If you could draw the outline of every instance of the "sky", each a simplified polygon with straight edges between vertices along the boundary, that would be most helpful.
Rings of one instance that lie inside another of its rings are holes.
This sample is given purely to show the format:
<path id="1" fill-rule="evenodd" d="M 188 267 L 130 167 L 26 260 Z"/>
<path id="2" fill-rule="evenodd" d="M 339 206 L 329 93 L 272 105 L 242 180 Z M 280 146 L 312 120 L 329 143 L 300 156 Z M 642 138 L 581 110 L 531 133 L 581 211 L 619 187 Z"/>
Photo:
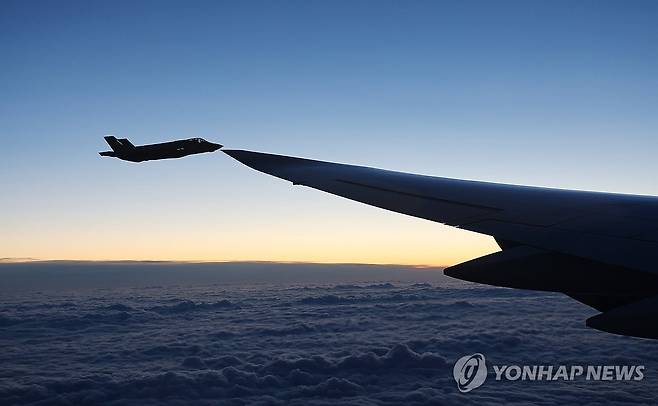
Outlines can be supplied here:
<path id="1" fill-rule="evenodd" d="M 658 3 L 651 1 L 323 1 L 80 1 L 3 1 L 0 11 L 0 258 L 112 260 L 116 259 L 206 261 L 290 261 L 451 265 L 498 249 L 491 238 L 348 201 L 254 172 L 219 152 L 175 160 L 137 164 L 97 156 L 107 148 L 101 136 L 112 133 L 138 144 L 198 136 L 227 146 L 439 176 L 554 187 L 658 195 L 658 113 Z"/>

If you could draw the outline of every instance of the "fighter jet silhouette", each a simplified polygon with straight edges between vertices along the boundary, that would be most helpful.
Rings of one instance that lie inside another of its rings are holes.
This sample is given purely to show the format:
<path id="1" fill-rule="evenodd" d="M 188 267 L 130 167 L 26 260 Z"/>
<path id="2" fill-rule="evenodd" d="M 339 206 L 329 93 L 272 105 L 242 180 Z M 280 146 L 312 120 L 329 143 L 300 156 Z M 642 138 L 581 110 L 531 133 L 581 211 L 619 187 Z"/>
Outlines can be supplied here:
<path id="1" fill-rule="evenodd" d="M 221 148 L 222 145 L 210 142 L 200 138 L 193 138 L 162 143 L 135 146 L 127 139 L 118 139 L 113 136 L 105 136 L 104 138 L 113 151 L 98 152 L 102 156 L 115 157 L 124 160 L 134 162 L 140 162 L 154 160 L 177 158 L 183 157 L 189 155 L 215 151 Z"/>

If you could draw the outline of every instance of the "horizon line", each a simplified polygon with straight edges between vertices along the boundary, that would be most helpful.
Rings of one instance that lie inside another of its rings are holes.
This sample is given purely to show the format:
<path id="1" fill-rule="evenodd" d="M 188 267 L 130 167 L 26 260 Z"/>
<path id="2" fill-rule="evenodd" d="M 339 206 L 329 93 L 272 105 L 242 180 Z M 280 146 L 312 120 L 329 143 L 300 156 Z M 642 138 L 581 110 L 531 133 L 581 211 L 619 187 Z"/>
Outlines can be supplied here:
<path id="1" fill-rule="evenodd" d="M 265 264 L 314 265 L 367 266 L 407 267 L 420 269 L 437 268 L 445 269 L 450 265 L 413 264 L 393 263 L 348 262 L 331 262 L 297 261 L 253 260 L 171 260 L 146 259 L 142 260 L 132 259 L 114 259 L 108 260 L 100 259 L 96 260 L 84 259 L 48 259 L 26 258 L 18 258 L 6 257 L 0 259 L 0 265 L 19 264 L 38 264 L 61 263 L 82 264 L 86 263 L 91 264 L 150 264 L 197 264 L 201 265 L 222 264 Z"/>

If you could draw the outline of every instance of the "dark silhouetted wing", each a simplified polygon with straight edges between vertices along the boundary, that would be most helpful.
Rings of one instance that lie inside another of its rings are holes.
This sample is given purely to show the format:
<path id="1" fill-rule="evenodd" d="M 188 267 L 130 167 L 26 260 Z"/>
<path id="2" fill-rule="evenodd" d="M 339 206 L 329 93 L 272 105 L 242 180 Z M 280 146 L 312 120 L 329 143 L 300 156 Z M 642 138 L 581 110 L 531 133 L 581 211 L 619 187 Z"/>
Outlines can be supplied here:
<path id="1" fill-rule="evenodd" d="M 501 246 L 502 251 L 448 268 L 445 274 L 461 279 L 498 286 L 562 292 L 603 312 L 615 311 L 614 315 L 622 314 L 626 306 L 638 306 L 646 299 L 658 293 L 658 198 L 654 197 L 530 187 L 461 180 L 410 174 L 371 168 L 239 150 L 223 150 L 230 156 L 259 171 L 302 185 L 389 210 L 493 236 Z M 608 324 L 602 314 L 588 320 L 593 327 L 616 333 L 658 338 L 658 328 L 638 328 L 639 322 L 631 318 L 627 327 L 618 315 Z M 658 306 L 654 306 L 650 317 L 658 317 Z"/>

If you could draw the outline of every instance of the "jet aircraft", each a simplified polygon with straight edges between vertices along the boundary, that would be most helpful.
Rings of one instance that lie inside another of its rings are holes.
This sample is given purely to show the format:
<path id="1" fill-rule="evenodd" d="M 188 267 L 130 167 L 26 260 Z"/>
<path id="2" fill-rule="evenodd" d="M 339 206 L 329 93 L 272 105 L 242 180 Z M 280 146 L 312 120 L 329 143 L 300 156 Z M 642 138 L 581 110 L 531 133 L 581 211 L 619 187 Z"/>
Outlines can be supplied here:
<path id="1" fill-rule="evenodd" d="M 101 156 L 115 157 L 124 160 L 134 162 L 140 162 L 154 160 L 177 158 L 183 157 L 189 155 L 216 151 L 222 147 L 222 145 L 209 142 L 201 138 L 193 138 L 162 143 L 135 146 L 127 139 L 118 139 L 112 135 L 103 137 L 112 149 L 112 151 L 99 152 Z"/>

